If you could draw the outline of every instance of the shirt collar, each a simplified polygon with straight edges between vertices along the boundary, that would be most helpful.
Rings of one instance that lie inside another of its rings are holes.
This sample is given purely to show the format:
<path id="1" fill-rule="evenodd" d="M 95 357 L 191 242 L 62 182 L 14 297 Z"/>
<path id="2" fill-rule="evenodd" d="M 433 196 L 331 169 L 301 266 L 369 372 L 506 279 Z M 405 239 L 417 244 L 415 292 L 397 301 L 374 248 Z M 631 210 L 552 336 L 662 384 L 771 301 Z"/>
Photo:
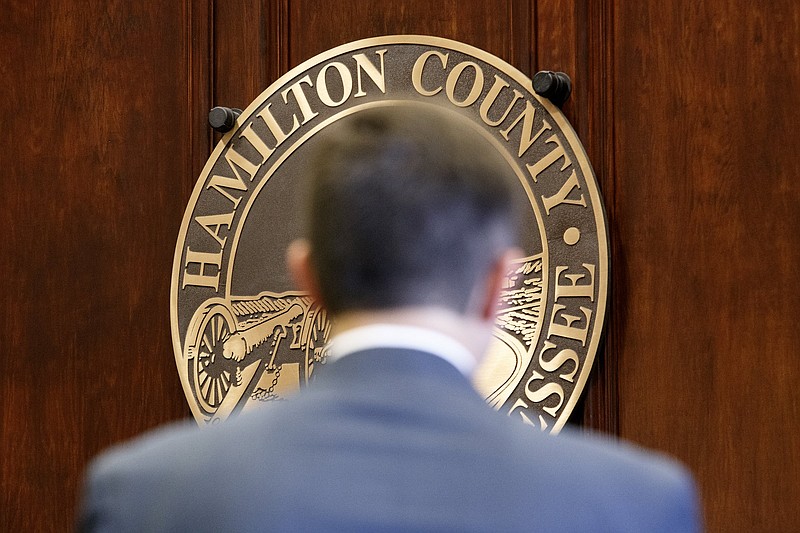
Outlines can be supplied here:
<path id="1" fill-rule="evenodd" d="M 352 353 L 377 348 L 391 348 L 417 350 L 435 355 L 447 361 L 458 369 L 463 374 L 469 378 L 477 362 L 469 350 L 459 341 L 452 337 L 431 329 L 422 327 L 393 324 L 371 324 L 350 329 L 334 336 L 328 344 L 327 353 L 330 361 L 335 361 Z"/>

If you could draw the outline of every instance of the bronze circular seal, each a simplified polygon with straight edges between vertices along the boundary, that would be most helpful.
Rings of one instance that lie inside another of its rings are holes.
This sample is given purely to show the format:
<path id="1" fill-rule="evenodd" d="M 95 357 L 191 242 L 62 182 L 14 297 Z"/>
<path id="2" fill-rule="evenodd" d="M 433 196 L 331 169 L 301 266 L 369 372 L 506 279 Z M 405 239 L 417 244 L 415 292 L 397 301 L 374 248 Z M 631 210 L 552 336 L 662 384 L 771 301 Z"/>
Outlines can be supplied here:
<path id="1" fill-rule="evenodd" d="M 284 250 L 300 233 L 301 182 L 317 133 L 343 117 L 375 106 L 435 106 L 452 114 L 485 137 L 487 148 L 499 151 L 518 178 L 519 193 L 527 205 L 521 240 L 526 254 L 508 274 L 497 317 L 494 344 L 474 378 L 475 387 L 493 407 L 545 431 L 557 432 L 565 423 L 583 390 L 600 342 L 606 308 L 609 264 L 606 222 L 597 183 L 581 143 L 560 110 L 534 93 L 530 79 L 501 59 L 462 43 L 427 36 L 389 36 L 356 41 L 319 54 L 282 76 L 245 109 L 214 149 L 195 187 L 184 216 L 174 256 L 171 296 L 171 328 L 177 368 L 193 414 L 200 425 L 215 423 L 259 403 L 280 400 L 310 380 L 315 366 L 325 362 L 325 345 L 330 329 L 324 310 L 294 288 L 284 264 Z"/>

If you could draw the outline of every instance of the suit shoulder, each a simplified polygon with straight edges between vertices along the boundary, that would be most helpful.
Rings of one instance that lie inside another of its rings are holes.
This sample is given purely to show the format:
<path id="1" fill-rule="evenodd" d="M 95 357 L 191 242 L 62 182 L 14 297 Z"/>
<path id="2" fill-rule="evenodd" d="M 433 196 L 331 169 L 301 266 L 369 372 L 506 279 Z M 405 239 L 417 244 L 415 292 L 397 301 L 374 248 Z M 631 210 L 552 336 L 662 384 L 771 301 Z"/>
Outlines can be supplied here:
<path id="1" fill-rule="evenodd" d="M 691 532 L 701 530 L 699 501 L 695 482 L 689 470 L 681 463 L 665 454 L 646 449 L 625 441 L 614 441 L 590 433 L 577 435 L 570 430 L 564 434 L 553 437 L 570 443 L 585 458 L 580 461 L 588 472 L 594 470 L 593 479 L 600 494 L 614 495 L 627 510 L 629 522 L 634 523 L 638 520 L 640 525 L 650 531 Z"/>
<path id="2" fill-rule="evenodd" d="M 124 471 L 130 469 L 138 471 L 150 464 L 164 462 L 171 464 L 175 456 L 181 456 L 180 450 L 185 450 L 202 430 L 192 423 L 188 422 L 181 422 L 166 425 L 147 432 L 131 440 L 117 444 L 103 451 L 89 463 L 88 471 L 90 475 L 102 475 L 117 471 Z"/>
<path id="3" fill-rule="evenodd" d="M 535 475 L 537 480 L 535 490 L 540 494 L 556 495 L 549 506 L 570 514 L 579 526 L 574 530 L 585 530 L 675 532 L 695 532 L 701 530 L 700 508 L 695 483 L 691 474 L 681 463 L 663 454 L 644 449 L 633 444 L 587 433 L 579 433 L 568 429 L 557 435 L 541 434 L 530 428 L 519 426 L 514 429 L 514 461 L 527 463 L 528 477 Z M 570 495 L 569 505 L 561 501 L 558 495 Z"/>
<path id="4" fill-rule="evenodd" d="M 203 490 L 217 490 L 220 486 L 200 483 L 204 479 L 223 479 L 218 474 L 226 469 L 226 464 L 233 461 L 234 453 L 226 444 L 225 434 L 215 428 L 201 429 L 191 421 L 166 425 L 108 449 L 91 461 L 86 470 L 78 522 L 80 531 L 135 531 L 152 530 L 155 524 L 167 524 L 175 519 L 176 509 L 196 507 L 196 502 L 192 502 L 193 487 L 203 486 Z"/>

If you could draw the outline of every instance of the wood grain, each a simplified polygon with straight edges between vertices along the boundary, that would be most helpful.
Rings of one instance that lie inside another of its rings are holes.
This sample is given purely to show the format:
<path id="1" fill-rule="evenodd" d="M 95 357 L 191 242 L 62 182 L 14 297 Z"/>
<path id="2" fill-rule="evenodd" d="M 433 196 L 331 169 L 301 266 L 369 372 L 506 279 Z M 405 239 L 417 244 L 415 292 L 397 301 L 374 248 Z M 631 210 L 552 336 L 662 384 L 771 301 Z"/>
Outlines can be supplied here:
<path id="1" fill-rule="evenodd" d="M 569 75 L 573 84 L 573 93 L 562 109 L 584 145 L 595 172 L 604 200 L 609 222 L 612 264 L 612 291 L 616 286 L 615 235 L 613 194 L 614 188 L 613 109 L 610 104 L 613 90 L 608 72 L 610 68 L 613 38 L 611 3 L 571 0 L 541 0 L 532 5 L 536 45 L 529 75 L 541 70 L 562 71 Z M 615 317 L 616 313 L 615 298 L 613 292 L 608 312 L 605 341 L 597 353 L 592 371 L 581 400 L 571 418 L 570 423 L 614 435 L 618 433 L 617 384 L 617 356 L 618 352 Z"/>
<path id="2" fill-rule="evenodd" d="M 452 0 L 388 0 L 380 3 L 372 2 L 367 3 L 350 0 L 331 0 L 325 3 L 325 9 L 318 9 L 319 4 L 312 0 L 291 0 L 290 5 L 290 64 L 293 66 L 319 53 L 335 46 L 359 39 L 383 35 L 402 34 L 417 34 L 432 35 L 458 40 L 486 50 L 506 60 L 510 60 L 512 35 L 509 17 L 513 10 L 512 1 L 487 2 Z"/>
<path id="3" fill-rule="evenodd" d="M 86 460 L 104 447 L 187 412 L 174 366 L 169 328 L 168 304 L 172 252 L 191 177 L 187 181 L 188 138 L 186 45 L 181 4 L 92 1 L 79 4 L 55 2 L 11 2 L 0 18 L 0 72 L 4 81 L 0 118 L 8 137 L 0 149 L 4 177 L 0 180 L 0 222 L 5 234 L 0 266 L 3 356 L 0 360 L 0 434 L 0 531 L 62 531 L 71 529 L 78 486 Z"/>
<path id="4" fill-rule="evenodd" d="M 795 148 L 800 145 L 800 39 L 800 5 L 788 0 L 767 3 L 735 1 L 657 3 L 618 1 L 614 23 L 614 91 L 616 179 L 614 201 L 616 235 L 614 313 L 619 365 L 620 434 L 645 445 L 663 449 L 686 461 L 699 476 L 710 531 L 797 531 L 800 527 L 800 399 L 799 328 L 795 325 L 800 306 L 796 271 L 800 255 L 800 159 Z"/>
<path id="5" fill-rule="evenodd" d="M 40 2 L 7 1 L 0 23 L 0 74 L 5 79 L 0 120 L 10 135 L 0 148 L 0 223 L 6 232 L 0 262 L 2 357 L 0 361 L 0 531 L 69 530 L 84 464 L 98 450 L 164 422 L 189 415 L 173 363 L 168 308 L 172 256 L 183 209 L 215 138 L 206 125 L 211 105 L 245 106 L 293 65 L 346 41 L 386 34 L 421 33 L 456 39 L 487 50 L 531 75 L 542 68 L 570 74 L 575 91 L 564 109 L 586 147 L 605 198 L 612 244 L 612 295 L 606 340 L 575 421 L 672 454 L 688 464 L 699 480 L 709 531 L 800 531 L 800 389 L 800 330 L 794 323 L 800 307 L 795 270 L 800 257 L 800 129 L 800 6 L 790 0 L 763 3 L 734 0 L 658 2 L 565 0 L 508 0 L 503 2 L 395 0 L 378 3 L 298 0 L 160 3 L 91 0 L 79 5 L 48 0 Z"/>
<path id="6" fill-rule="evenodd" d="M 184 29 L 184 46 L 186 57 L 185 69 L 188 88 L 186 107 L 187 122 L 186 131 L 189 136 L 190 155 L 184 160 L 186 170 L 184 182 L 188 188 L 193 185 L 192 178 L 199 176 L 212 149 L 213 131 L 208 124 L 208 113 L 213 106 L 215 70 L 214 63 L 214 41 L 213 37 L 214 25 L 214 1 L 210 0 L 206 2 L 185 2 L 184 18 L 181 22 Z"/>

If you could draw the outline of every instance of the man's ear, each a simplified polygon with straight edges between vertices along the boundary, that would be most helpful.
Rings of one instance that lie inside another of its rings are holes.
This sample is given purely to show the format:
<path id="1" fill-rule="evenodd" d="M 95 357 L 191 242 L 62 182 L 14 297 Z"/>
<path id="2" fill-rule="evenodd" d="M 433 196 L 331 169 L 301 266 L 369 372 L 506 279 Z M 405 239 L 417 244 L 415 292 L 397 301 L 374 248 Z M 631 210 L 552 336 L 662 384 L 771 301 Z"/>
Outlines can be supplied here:
<path id="1" fill-rule="evenodd" d="M 308 293 L 311 297 L 319 303 L 323 304 L 316 273 L 311 260 L 311 252 L 310 243 L 304 239 L 297 239 L 292 241 L 287 249 L 286 256 L 287 267 L 297 287 L 301 290 Z"/>
<path id="2" fill-rule="evenodd" d="M 499 302 L 500 293 L 505 288 L 507 281 L 507 274 L 511 270 L 513 262 L 524 255 L 521 249 L 514 247 L 506 250 L 495 262 L 487 275 L 484 286 L 485 290 L 483 304 L 480 309 L 481 314 L 480 318 L 487 321 L 494 321 Z"/>

